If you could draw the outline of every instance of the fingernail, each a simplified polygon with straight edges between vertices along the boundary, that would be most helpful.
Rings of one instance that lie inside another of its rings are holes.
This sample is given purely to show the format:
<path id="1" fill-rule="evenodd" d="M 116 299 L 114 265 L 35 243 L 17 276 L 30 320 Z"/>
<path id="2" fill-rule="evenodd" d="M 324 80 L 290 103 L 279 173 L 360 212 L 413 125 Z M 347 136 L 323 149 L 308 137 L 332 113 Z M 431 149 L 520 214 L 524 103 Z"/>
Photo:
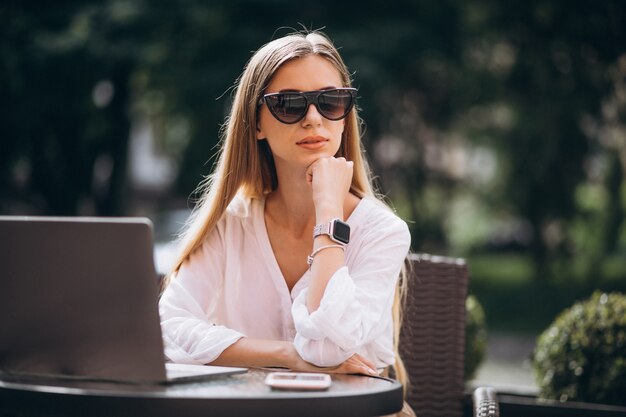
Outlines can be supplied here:
<path id="1" fill-rule="evenodd" d="M 370 375 L 375 376 L 379 375 L 378 374 L 377 371 L 373 370 L 374 369 L 369 368 L 369 371 L 368 371 Z"/>

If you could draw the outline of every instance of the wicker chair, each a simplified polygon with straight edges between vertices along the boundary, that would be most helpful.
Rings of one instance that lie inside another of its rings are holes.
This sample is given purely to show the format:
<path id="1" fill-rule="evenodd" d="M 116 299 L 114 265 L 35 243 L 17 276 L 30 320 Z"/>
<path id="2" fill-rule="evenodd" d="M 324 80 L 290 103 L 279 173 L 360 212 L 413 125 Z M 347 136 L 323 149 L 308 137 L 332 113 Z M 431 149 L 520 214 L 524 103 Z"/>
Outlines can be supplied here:
<path id="1" fill-rule="evenodd" d="M 465 315 L 465 304 L 468 282 L 468 269 L 464 260 L 420 254 L 410 256 L 409 282 L 400 339 L 400 351 L 409 375 L 410 383 L 407 392 L 407 400 L 416 413 L 418 417 L 458 417 L 463 416 L 464 387 Z M 479 387 L 473 394 L 473 407 L 475 416 L 495 417 L 500 416 L 494 390 Z"/>

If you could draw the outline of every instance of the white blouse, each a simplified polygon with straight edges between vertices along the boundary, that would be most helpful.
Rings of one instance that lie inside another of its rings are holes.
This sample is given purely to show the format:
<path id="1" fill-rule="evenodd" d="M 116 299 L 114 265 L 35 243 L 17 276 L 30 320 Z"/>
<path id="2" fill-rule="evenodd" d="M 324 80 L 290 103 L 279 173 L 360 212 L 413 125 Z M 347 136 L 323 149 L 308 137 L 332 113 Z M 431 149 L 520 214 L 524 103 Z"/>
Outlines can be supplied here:
<path id="1" fill-rule="evenodd" d="M 249 200 L 237 197 L 202 245 L 180 269 L 162 295 L 159 306 L 166 356 L 175 363 L 206 364 L 214 360 L 228 347 L 242 337 L 291 341 L 303 359 L 318 366 L 335 366 L 357 353 L 369 358 L 380 368 L 394 364 L 392 307 L 397 280 L 410 245 L 410 236 L 406 223 L 377 201 L 369 198 L 362 199 L 347 221 L 351 228 L 351 238 L 345 252 L 346 265 L 335 272 L 328 283 L 318 309 L 310 314 L 305 304 L 310 277 L 307 270 L 290 292 L 272 250 L 264 220 L 264 200 L 255 199 Z"/>

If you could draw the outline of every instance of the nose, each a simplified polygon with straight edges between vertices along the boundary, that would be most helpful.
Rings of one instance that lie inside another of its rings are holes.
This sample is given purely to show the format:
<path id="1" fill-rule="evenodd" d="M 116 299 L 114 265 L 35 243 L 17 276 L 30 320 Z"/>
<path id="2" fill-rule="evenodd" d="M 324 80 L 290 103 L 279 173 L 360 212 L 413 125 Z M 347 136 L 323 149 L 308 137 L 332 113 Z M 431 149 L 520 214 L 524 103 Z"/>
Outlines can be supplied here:
<path id="1" fill-rule="evenodd" d="M 303 126 L 309 126 L 307 125 L 317 126 L 321 124 L 322 120 L 322 116 L 319 112 L 315 104 L 311 103 L 308 108 L 304 118 L 302 119 Z"/>

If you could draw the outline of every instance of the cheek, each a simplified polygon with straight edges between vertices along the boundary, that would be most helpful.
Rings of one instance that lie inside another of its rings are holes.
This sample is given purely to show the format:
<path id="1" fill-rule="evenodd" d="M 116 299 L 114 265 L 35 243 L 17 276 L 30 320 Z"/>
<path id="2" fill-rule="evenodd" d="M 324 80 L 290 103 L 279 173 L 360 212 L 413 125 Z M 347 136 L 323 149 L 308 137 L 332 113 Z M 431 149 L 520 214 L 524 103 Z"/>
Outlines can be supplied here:
<path id="1" fill-rule="evenodd" d="M 266 139 L 270 145 L 274 145 L 273 148 L 279 147 L 289 142 L 290 140 L 303 135 L 299 132 L 298 134 L 299 124 L 290 125 L 282 124 L 273 117 L 270 114 L 268 118 L 261 120 L 260 125 L 261 130 L 260 133 L 263 137 L 262 139 Z"/>
<path id="2" fill-rule="evenodd" d="M 261 108 L 257 122 L 257 139 L 267 139 L 275 130 L 274 124 L 275 120 L 266 108 Z"/>
<path id="3" fill-rule="evenodd" d="M 345 122 L 342 120 L 341 122 L 334 124 L 333 128 L 332 126 L 332 131 L 335 136 L 339 139 L 341 139 L 345 128 Z"/>

